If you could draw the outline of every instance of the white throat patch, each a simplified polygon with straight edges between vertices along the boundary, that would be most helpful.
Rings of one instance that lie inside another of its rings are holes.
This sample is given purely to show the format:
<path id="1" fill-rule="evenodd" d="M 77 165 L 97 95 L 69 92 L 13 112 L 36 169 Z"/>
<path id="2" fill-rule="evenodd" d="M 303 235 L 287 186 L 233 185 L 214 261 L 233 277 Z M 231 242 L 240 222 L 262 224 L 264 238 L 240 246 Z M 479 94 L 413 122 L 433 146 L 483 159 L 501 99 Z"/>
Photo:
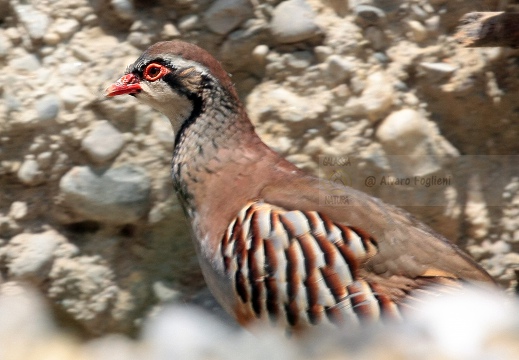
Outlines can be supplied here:
<path id="1" fill-rule="evenodd" d="M 167 117 L 170 120 L 175 136 L 178 132 L 182 124 L 190 115 L 193 110 L 193 104 L 187 97 L 175 91 L 163 81 L 152 82 L 154 83 L 144 82 L 141 83 L 142 91 L 135 95 L 137 99 L 146 104 L 159 111 Z"/>

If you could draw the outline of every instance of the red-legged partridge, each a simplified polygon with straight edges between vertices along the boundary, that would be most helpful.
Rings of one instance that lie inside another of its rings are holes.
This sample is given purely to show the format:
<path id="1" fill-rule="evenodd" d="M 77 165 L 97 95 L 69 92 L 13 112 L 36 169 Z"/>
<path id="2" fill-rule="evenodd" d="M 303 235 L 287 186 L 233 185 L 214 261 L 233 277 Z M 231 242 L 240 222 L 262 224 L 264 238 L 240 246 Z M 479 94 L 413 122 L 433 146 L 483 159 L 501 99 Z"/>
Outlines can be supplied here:
<path id="1" fill-rule="evenodd" d="M 261 319 L 298 329 L 308 325 L 330 322 L 341 324 L 400 317 L 403 309 L 416 292 L 434 284 L 453 286 L 474 282 L 493 283 L 492 278 L 468 256 L 447 240 L 401 210 L 356 190 L 310 176 L 281 157 L 262 142 L 256 133 L 229 77 L 220 64 L 209 53 L 194 45 L 178 41 L 156 43 L 145 51 L 127 70 L 125 75 L 107 89 L 106 96 L 131 95 L 166 115 L 171 122 L 175 135 L 172 169 L 173 184 L 191 224 L 199 261 L 209 288 L 224 308 L 243 325 Z M 348 205 L 326 205 L 325 197 L 331 194 L 344 196 Z"/>

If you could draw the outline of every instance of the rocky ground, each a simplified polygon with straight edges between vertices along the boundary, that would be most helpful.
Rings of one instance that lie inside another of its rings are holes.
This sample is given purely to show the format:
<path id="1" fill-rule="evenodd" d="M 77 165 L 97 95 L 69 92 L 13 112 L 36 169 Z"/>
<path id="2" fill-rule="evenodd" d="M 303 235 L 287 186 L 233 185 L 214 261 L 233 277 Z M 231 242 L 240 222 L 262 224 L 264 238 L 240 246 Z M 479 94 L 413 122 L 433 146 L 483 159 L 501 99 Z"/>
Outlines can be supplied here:
<path id="1" fill-rule="evenodd" d="M 0 0 L 0 282 L 5 289 L 27 283 L 39 290 L 57 322 L 83 338 L 113 333 L 136 334 L 145 320 L 169 302 L 192 302 L 211 307 L 215 305 L 205 289 L 185 223 L 170 183 L 169 168 L 174 135 L 162 116 L 128 96 L 107 100 L 101 94 L 147 46 L 159 40 L 180 39 L 197 43 L 219 58 L 232 77 L 262 138 L 271 146 L 299 166 L 321 176 L 359 188 L 405 208 L 472 254 L 510 293 L 517 285 L 516 273 L 519 267 L 519 128 L 517 100 L 519 92 L 517 50 L 501 48 L 463 49 L 451 38 L 459 18 L 467 11 L 505 9 L 508 1 L 488 0 L 287 0 L 147 1 L 133 0 L 65 0 L 45 1 Z"/>

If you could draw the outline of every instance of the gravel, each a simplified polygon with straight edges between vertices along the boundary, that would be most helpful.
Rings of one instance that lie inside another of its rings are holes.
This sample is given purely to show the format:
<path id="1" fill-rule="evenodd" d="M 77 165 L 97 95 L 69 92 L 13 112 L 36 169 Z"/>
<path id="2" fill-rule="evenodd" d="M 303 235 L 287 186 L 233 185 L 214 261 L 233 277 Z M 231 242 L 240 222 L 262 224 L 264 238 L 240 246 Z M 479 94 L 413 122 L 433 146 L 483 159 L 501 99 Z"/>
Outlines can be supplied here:
<path id="1" fill-rule="evenodd" d="M 176 38 L 197 43 L 221 60 L 237 86 L 261 138 L 300 167 L 329 179 L 318 160 L 322 156 L 348 156 L 356 164 L 351 183 L 363 184 L 365 177 L 413 173 L 447 174 L 471 154 L 479 154 L 494 166 L 470 165 L 453 174 L 456 181 L 448 187 L 415 189 L 411 194 L 395 187 L 373 188 L 371 193 L 397 205 L 420 205 L 411 208 L 413 214 L 466 249 L 510 291 L 515 289 L 519 238 L 519 199 L 516 158 L 505 154 L 518 154 L 517 98 L 519 94 L 517 51 L 510 49 L 461 49 L 450 36 L 462 13 L 489 7 L 488 2 L 429 0 L 411 2 L 358 0 L 342 1 L 297 0 L 252 2 L 239 0 L 197 1 L 96 1 L 81 0 L 37 1 L 0 0 L 0 63 L 0 189 L 0 283 L 11 284 L 21 280 L 37 289 L 51 307 L 64 323 L 76 325 L 87 338 L 95 334 L 103 338 L 88 351 L 110 348 L 109 355 L 132 354 L 122 358 L 150 358 L 133 347 L 131 340 L 113 340 L 106 333 L 136 333 L 145 319 L 160 310 L 168 300 L 191 301 L 190 295 L 202 291 L 203 283 L 181 206 L 177 203 L 170 179 L 170 162 L 175 137 L 165 117 L 127 97 L 105 100 L 102 92 L 152 42 Z M 0 332 L 1 344 L 15 344 L 2 336 L 22 333 L 40 320 L 29 308 L 16 331 Z M 35 332 L 50 352 L 53 344 L 88 352 L 72 340 L 61 339 L 55 343 Z M 20 236 L 37 238 L 51 231 L 59 246 L 30 240 L 17 245 Z M 24 345 L 24 349 L 43 357 L 41 347 Z M 400 152 L 415 160 L 403 162 L 391 155 Z M 41 331 L 52 335 L 56 325 L 44 326 Z M 0 328 L 6 323 L 2 312 Z"/>

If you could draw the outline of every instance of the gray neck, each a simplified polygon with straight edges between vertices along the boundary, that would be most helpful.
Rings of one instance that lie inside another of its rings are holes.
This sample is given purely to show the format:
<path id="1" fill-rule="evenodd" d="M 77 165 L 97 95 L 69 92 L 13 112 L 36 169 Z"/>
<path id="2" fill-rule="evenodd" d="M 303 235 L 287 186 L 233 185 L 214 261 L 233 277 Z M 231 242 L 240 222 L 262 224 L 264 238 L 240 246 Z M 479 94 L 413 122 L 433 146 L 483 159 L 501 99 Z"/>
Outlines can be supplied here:
<path id="1" fill-rule="evenodd" d="M 193 213 L 196 209 L 197 200 L 195 196 L 203 198 L 213 191 L 223 191 L 219 189 L 211 189 L 206 180 L 214 174 L 225 171 L 226 166 L 242 166 L 259 158 L 266 147 L 256 134 L 239 100 L 235 99 L 222 89 L 206 89 L 202 96 L 194 101 L 193 111 L 189 118 L 185 121 L 176 136 L 172 165 L 172 176 L 175 188 L 188 216 L 193 218 Z"/>

